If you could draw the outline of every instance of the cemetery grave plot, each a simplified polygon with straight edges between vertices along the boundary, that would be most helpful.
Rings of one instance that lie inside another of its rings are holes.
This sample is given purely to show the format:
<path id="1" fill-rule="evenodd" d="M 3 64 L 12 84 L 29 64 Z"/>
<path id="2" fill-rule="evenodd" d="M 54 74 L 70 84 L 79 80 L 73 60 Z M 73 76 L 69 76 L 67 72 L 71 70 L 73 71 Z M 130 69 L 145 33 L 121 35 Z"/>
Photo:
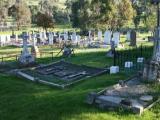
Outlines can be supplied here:
<path id="1" fill-rule="evenodd" d="M 91 105 L 92 104 L 96 105 L 102 109 L 115 108 L 121 107 L 125 109 L 130 110 L 134 113 L 137 114 L 141 114 L 146 110 L 150 108 L 158 102 L 160 102 L 159 93 L 155 92 L 155 91 L 151 86 L 150 84 L 146 83 L 145 83 L 139 79 L 141 77 L 139 76 L 135 76 L 125 81 L 121 81 L 117 84 L 107 88 L 97 93 L 91 92 L 93 93 L 88 94 L 86 102 Z"/>
<path id="2" fill-rule="evenodd" d="M 98 68 L 90 67 L 83 65 L 77 65 L 67 62 L 63 61 L 59 61 L 48 65 L 37 67 L 38 68 L 28 69 L 22 70 L 17 72 L 18 74 L 19 75 L 28 79 L 42 83 L 54 86 L 61 88 L 64 88 L 73 84 L 77 82 L 85 79 L 91 77 L 97 76 L 101 74 L 105 73 L 109 71 L 108 69 Z"/>

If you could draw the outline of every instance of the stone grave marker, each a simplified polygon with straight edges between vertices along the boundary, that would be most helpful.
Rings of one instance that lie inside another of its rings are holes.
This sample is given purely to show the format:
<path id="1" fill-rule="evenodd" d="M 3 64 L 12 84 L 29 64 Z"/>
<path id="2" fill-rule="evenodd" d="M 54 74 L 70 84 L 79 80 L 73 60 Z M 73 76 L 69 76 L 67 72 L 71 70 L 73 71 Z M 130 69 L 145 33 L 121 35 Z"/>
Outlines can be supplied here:
<path id="1" fill-rule="evenodd" d="M 126 37 L 126 41 L 131 41 L 131 33 L 132 32 L 128 31 Z"/>
<path id="2" fill-rule="evenodd" d="M 68 39 L 68 32 L 64 32 L 64 41 L 67 41 Z"/>
<path id="3" fill-rule="evenodd" d="M 23 50 L 18 60 L 20 64 L 20 65 L 25 66 L 31 65 L 31 64 L 35 63 L 35 58 L 29 53 L 28 48 L 27 42 L 28 38 L 27 33 L 23 33 Z"/>
<path id="4" fill-rule="evenodd" d="M 101 41 L 102 39 L 102 31 L 98 31 L 98 41 Z"/>
<path id="5" fill-rule="evenodd" d="M 120 33 L 118 32 L 117 32 L 113 33 L 113 35 L 112 41 L 114 41 L 115 42 L 115 46 L 118 47 L 119 45 L 120 37 Z"/>
<path id="6" fill-rule="evenodd" d="M 110 44 L 111 40 L 112 33 L 110 32 L 112 31 L 105 31 L 104 36 L 104 43 L 106 44 Z"/>
<path id="7" fill-rule="evenodd" d="M 131 46 L 136 46 L 136 40 L 137 42 L 136 38 L 137 36 L 136 35 L 136 31 L 132 30 L 130 34 L 130 40 L 131 38 L 130 45 Z"/>
<path id="8" fill-rule="evenodd" d="M 32 37 L 33 45 L 31 49 L 32 56 L 33 55 L 36 57 L 40 57 L 40 54 L 39 49 L 37 45 L 37 43 L 36 34 L 32 34 Z"/>
<path id="9" fill-rule="evenodd" d="M 147 62 L 146 63 L 143 71 L 143 75 L 142 79 L 149 82 L 160 82 L 160 28 L 159 26 L 156 30 L 155 38 L 156 38 L 154 42 L 154 47 L 153 56 L 151 60 Z"/>
<path id="10" fill-rule="evenodd" d="M 72 41 L 73 43 L 77 43 L 77 37 L 76 32 L 73 32 L 72 35 Z"/>
<path id="11" fill-rule="evenodd" d="M 52 33 L 49 33 L 49 38 L 48 36 L 49 40 L 49 45 L 53 45 L 53 37 L 54 37 Z"/>

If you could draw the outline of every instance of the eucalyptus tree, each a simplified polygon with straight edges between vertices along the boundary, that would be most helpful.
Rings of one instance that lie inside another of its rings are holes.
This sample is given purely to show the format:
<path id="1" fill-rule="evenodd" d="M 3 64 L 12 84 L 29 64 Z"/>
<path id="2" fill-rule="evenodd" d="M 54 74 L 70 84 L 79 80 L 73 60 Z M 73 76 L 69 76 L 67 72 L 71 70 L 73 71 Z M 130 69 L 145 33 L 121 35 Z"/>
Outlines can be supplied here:
<path id="1" fill-rule="evenodd" d="M 113 29 L 117 29 L 123 26 L 130 21 L 132 21 L 134 14 L 135 13 L 130 0 L 78 0 L 72 3 L 72 18 L 73 26 L 75 27 L 79 27 L 82 29 L 86 29 L 94 27 L 95 28 L 103 27 Z"/>
<path id="2" fill-rule="evenodd" d="M 21 28 L 19 27 L 26 26 L 30 26 L 31 22 L 31 13 L 29 8 L 25 1 L 19 1 L 17 0 L 16 3 L 9 8 L 9 12 L 8 12 L 10 16 L 12 16 L 15 20 L 16 21 L 18 30 Z"/>

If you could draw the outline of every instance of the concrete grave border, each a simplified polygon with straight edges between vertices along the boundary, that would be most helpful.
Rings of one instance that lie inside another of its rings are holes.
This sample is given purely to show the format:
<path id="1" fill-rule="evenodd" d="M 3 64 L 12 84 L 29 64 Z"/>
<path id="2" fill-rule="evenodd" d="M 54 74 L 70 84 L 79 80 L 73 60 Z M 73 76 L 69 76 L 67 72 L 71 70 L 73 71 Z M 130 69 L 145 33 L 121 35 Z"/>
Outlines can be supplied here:
<path id="1" fill-rule="evenodd" d="M 154 100 L 145 107 L 144 108 L 144 109 L 137 108 L 131 107 L 129 107 L 125 105 L 121 104 L 116 104 L 114 101 L 113 104 L 110 100 L 110 102 L 106 102 L 106 101 L 101 100 L 102 103 L 97 103 L 96 100 L 98 101 L 99 100 L 99 96 L 102 96 L 103 98 L 104 94 L 103 96 L 104 92 L 105 92 L 110 89 L 113 88 L 115 88 L 118 84 L 119 86 L 119 83 L 112 86 L 110 86 L 96 93 L 97 92 L 92 92 L 88 94 L 86 99 L 85 102 L 86 103 L 90 105 L 95 105 L 97 106 L 98 104 L 98 107 L 103 109 L 116 108 L 123 108 L 127 110 L 131 110 L 133 113 L 141 115 L 142 113 L 151 108 L 159 102 L 160 102 L 160 97 L 158 96 L 153 96 L 157 98 Z M 140 75 L 135 75 L 131 77 L 128 79 L 124 80 L 124 82 L 130 81 L 131 80 L 135 78 L 138 78 L 139 76 Z M 113 106 L 111 107 L 107 106 L 108 104 L 110 105 L 112 104 Z M 105 105 L 104 101 L 105 102 L 107 103 Z M 123 99 L 122 96 L 121 98 Z M 103 106 L 102 104 L 103 102 Z M 114 98 L 114 95 L 113 96 Z"/>
<path id="2" fill-rule="evenodd" d="M 94 74 L 91 76 L 87 76 L 83 78 L 73 81 L 69 83 L 63 84 L 58 84 L 53 82 L 49 82 L 41 79 L 37 77 L 35 77 L 26 73 L 25 73 L 22 71 L 26 69 L 22 69 L 20 70 L 16 70 L 15 74 L 20 77 L 22 77 L 33 82 L 41 83 L 47 85 L 60 88 L 63 89 L 68 87 L 79 82 L 89 78 L 95 77 L 101 75 L 105 73 L 109 73 L 109 69 L 105 69 L 102 71 L 98 73 Z M 51 65 L 55 63 L 58 63 L 59 61 L 45 65 L 42 66 L 45 67 Z M 72 63 L 71 63 L 69 64 L 76 65 Z M 38 68 L 37 66 L 36 68 L 32 68 L 34 69 Z M 69 63 L 68 61 L 67 63 Z M 79 66 L 78 64 L 77 66 Z"/>

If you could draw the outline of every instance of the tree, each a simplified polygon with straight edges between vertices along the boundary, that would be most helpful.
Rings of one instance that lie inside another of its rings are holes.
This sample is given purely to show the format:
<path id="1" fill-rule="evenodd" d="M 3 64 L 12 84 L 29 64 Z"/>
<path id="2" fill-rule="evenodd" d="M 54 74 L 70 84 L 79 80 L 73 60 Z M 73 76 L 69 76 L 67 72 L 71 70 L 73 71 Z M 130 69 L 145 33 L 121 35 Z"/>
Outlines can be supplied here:
<path id="1" fill-rule="evenodd" d="M 146 28 L 152 32 L 153 35 L 155 30 L 157 23 L 157 17 L 156 19 L 157 15 L 157 11 L 156 8 L 152 5 L 150 5 L 146 18 L 146 23 L 145 21 Z"/>
<path id="2" fill-rule="evenodd" d="M 18 30 L 21 28 L 19 27 L 25 26 L 29 26 L 31 23 L 31 13 L 29 8 L 25 2 L 23 1 L 20 1 L 16 2 L 13 6 L 9 8 L 9 15 L 11 15 L 14 19 L 15 17 L 15 22 L 16 20 Z"/>
<path id="3" fill-rule="evenodd" d="M 6 17 L 7 19 L 8 13 L 8 8 L 7 10 L 9 3 L 10 0 L 7 1 L 3 0 L 1 1 L 0 2 L 0 23 L 5 22 Z"/>
<path id="4" fill-rule="evenodd" d="M 73 27 L 79 27 L 82 29 L 87 29 L 92 27 L 97 28 L 102 27 L 106 28 L 107 27 L 111 29 L 115 29 L 119 28 L 123 26 L 130 21 L 132 21 L 132 19 L 134 15 L 134 10 L 132 6 L 132 4 L 130 0 L 82 0 L 78 0 L 72 3 L 72 17 Z"/>
<path id="5" fill-rule="evenodd" d="M 41 27 L 46 30 L 47 33 L 47 29 L 50 28 L 54 28 L 54 22 L 53 18 L 50 14 L 46 13 L 44 13 L 38 12 L 36 19 L 36 22 L 37 26 Z"/>

